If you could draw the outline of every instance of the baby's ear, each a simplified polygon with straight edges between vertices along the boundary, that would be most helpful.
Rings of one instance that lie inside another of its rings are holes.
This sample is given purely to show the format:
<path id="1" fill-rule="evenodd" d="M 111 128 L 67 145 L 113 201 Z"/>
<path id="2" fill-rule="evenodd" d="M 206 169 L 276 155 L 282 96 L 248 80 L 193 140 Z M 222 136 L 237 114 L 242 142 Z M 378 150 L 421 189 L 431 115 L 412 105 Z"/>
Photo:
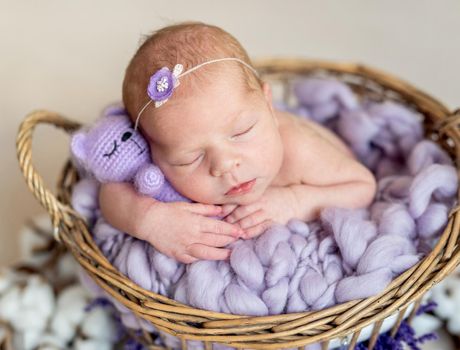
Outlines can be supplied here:
<path id="1" fill-rule="evenodd" d="M 263 82 L 262 85 L 263 92 L 265 97 L 267 101 L 267 102 L 272 103 L 272 93 L 270 85 L 266 82 Z"/>
<path id="2" fill-rule="evenodd" d="M 272 113 L 273 117 L 275 117 L 275 120 L 278 126 L 278 121 L 275 115 L 275 112 L 273 106 L 273 102 L 272 91 L 271 87 L 267 82 L 263 82 L 262 87 L 264 95 L 265 98 Z"/>
<path id="3" fill-rule="evenodd" d="M 273 110 L 272 101 L 272 91 L 270 86 L 267 82 L 263 82 L 262 87 L 262 91 L 263 89 L 264 96 L 271 109 Z"/>
<path id="4" fill-rule="evenodd" d="M 71 152 L 75 159 L 83 166 L 86 162 L 87 157 L 85 144 L 87 136 L 85 132 L 76 132 L 72 137 L 70 146 Z"/>

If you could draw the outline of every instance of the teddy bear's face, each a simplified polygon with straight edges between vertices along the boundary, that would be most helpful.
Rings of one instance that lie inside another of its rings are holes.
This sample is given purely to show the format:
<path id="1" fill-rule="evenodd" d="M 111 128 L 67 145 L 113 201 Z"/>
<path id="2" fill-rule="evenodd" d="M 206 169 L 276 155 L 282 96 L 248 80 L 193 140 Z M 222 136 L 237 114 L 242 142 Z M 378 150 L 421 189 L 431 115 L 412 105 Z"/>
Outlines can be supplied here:
<path id="1" fill-rule="evenodd" d="M 141 166 L 151 161 L 150 156 L 149 148 L 145 140 L 140 133 L 132 128 L 132 124 L 128 117 L 124 115 L 115 115 L 101 118 L 88 132 L 78 132 L 72 137 L 71 148 L 72 153 L 79 163 L 81 164 L 101 182 L 117 182 L 130 181 Z"/>

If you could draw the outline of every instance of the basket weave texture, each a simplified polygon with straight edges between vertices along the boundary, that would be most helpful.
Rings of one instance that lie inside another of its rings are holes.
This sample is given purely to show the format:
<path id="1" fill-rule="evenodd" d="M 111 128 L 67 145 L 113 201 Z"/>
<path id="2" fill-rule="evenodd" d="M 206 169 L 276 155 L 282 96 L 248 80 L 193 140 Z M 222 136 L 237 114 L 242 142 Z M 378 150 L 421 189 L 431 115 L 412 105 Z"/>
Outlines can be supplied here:
<path id="1" fill-rule="evenodd" d="M 448 223 L 434 249 L 421 261 L 398 277 L 381 293 L 373 297 L 349 302 L 318 311 L 314 311 L 259 317 L 240 316 L 197 309 L 143 289 L 129 280 L 112 266 L 95 244 L 84 220 L 70 206 L 71 191 L 78 178 L 76 170 L 69 161 L 65 165 L 58 182 L 56 196 L 46 188 L 41 177 L 33 166 L 31 149 L 33 133 L 37 124 L 51 124 L 70 133 L 78 129 L 81 125 L 56 113 L 42 110 L 30 113 L 20 126 L 17 138 L 17 151 L 19 163 L 29 188 L 49 213 L 55 228 L 55 238 L 60 240 L 92 278 L 108 293 L 140 317 L 152 322 L 158 329 L 182 338 L 183 349 L 186 349 L 186 340 L 203 340 L 206 349 L 211 349 L 214 341 L 238 348 L 273 349 L 298 347 L 319 342 L 327 349 L 332 338 L 347 339 L 348 348 L 353 349 L 361 330 L 368 325 L 373 325 L 369 348 L 373 348 L 384 319 L 390 315 L 399 313 L 391 332 L 396 332 L 410 304 L 415 305 L 409 319 L 413 315 L 424 293 L 454 269 L 460 261 L 460 248 L 458 244 L 460 224 L 459 206 L 450 211 Z M 364 65 L 293 59 L 272 59 L 256 62 L 256 67 L 264 79 L 282 85 L 285 96 L 289 100 L 290 84 L 296 78 L 310 76 L 333 77 L 349 85 L 356 94 L 377 101 L 392 100 L 417 110 L 424 118 L 425 137 L 437 142 L 449 153 L 458 171 L 460 162 L 460 110 L 452 112 L 437 100 L 395 77 Z M 164 349 L 154 344 L 149 334 L 143 334 L 140 339 L 152 349 Z M 457 204 L 460 198 L 457 192 Z"/>

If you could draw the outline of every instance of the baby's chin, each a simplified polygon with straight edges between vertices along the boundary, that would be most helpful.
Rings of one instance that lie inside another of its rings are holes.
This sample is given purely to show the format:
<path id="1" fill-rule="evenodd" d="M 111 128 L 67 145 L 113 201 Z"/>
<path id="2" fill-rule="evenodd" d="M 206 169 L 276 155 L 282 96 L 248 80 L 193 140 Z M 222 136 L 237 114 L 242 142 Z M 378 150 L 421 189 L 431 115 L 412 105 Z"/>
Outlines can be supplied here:
<path id="1" fill-rule="evenodd" d="M 221 194 L 219 195 L 209 195 L 194 193 L 195 196 L 188 196 L 185 193 L 184 195 L 189 198 L 193 201 L 205 204 L 220 205 L 230 204 L 237 205 L 248 205 L 258 201 L 261 199 L 267 187 L 263 181 L 259 181 L 252 189 L 250 192 L 242 194 L 230 195 Z"/>
<path id="2" fill-rule="evenodd" d="M 214 204 L 221 205 L 227 204 L 240 205 L 248 205 L 257 202 L 262 197 L 262 193 L 246 193 L 246 194 L 234 196 L 226 196 L 222 199 L 219 200 L 220 203 L 216 203 Z"/>

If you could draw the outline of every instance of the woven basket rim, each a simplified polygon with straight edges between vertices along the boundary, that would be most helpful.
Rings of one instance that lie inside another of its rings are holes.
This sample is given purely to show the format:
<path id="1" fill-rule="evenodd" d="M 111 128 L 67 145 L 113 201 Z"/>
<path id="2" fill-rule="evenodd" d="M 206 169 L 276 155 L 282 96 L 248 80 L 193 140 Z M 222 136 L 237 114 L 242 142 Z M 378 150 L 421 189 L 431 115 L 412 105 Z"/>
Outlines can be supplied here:
<path id="1" fill-rule="evenodd" d="M 448 223 L 439 241 L 429 255 L 395 279 L 384 291 L 373 297 L 352 301 L 321 310 L 268 316 L 242 316 L 196 309 L 155 293 L 140 288 L 115 269 L 102 254 L 92 239 L 84 220 L 70 206 L 70 194 L 77 177 L 76 171 L 68 161 L 65 165 L 58 184 L 57 198 L 45 187 L 41 178 L 32 165 L 31 142 L 34 129 L 39 123 L 49 123 L 72 133 L 81 125 L 56 113 L 42 110 L 30 113 L 21 125 L 17 136 L 17 149 L 19 162 L 29 188 L 49 213 L 61 241 L 71 252 L 79 263 L 98 284 L 116 299 L 138 315 L 154 323 L 159 329 L 186 339 L 196 339 L 212 342 L 223 342 L 239 348 L 247 347 L 265 349 L 300 346 L 320 341 L 327 342 L 331 339 L 353 333 L 358 334 L 361 329 L 371 323 L 378 324 L 386 317 L 396 311 L 405 312 L 409 304 L 419 302 L 424 293 L 456 267 L 460 261 L 460 249 L 458 245 L 460 218 L 458 207 L 451 211 Z M 360 77 L 365 85 L 374 83 L 416 109 L 425 116 L 425 130 L 429 136 L 437 136 L 437 142 L 450 153 L 459 171 L 460 138 L 459 125 L 460 115 L 449 111 L 441 102 L 402 80 L 386 73 L 362 64 L 289 58 L 268 58 L 256 60 L 255 65 L 263 76 L 278 76 L 281 81 L 290 76 L 308 74 L 314 71 L 323 71 L 341 76 Z M 452 140 L 454 146 L 448 144 L 447 139 Z"/>

